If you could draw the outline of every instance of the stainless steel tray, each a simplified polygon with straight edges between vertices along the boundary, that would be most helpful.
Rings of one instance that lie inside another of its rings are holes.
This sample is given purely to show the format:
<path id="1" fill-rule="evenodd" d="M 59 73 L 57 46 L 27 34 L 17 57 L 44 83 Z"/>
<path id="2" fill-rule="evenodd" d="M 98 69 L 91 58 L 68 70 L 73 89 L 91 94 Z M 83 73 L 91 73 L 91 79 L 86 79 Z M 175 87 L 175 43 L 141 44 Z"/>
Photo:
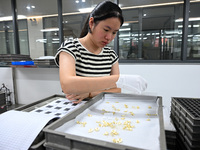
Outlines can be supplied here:
<path id="1" fill-rule="evenodd" d="M 100 101 L 104 98 L 106 94 L 110 94 L 108 93 L 103 93 L 95 97 L 86 103 L 79 109 L 63 117 L 63 118 L 56 121 L 50 125 L 43 129 L 43 131 L 45 134 L 45 144 L 46 149 L 50 149 L 52 150 L 57 149 L 64 150 L 68 149 L 85 150 L 85 149 L 90 150 L 95 150 L 93 149 L 102 150 L 114 150 L 121 149 L 125 150 L 132 149 L 138 150 L 136 149 L 143 149 L 139 147 L 137 147 L 124 145 L 119 143 L 115 143 L 109 142 L 103 140 L 99 140 L 94 138 L 90 138 L 82 136 L 70 134 L 63 132 L 57 131 L 57 129 L 67 122 L 69 122 L 74 119 L 94 104 Z M 112 94 L 112 96 L 116 97 L 116 99 L 120 97 L 130 101 L 139 100 L 149 102 L 149 101 L 153 101 L 158 104 L 158 111 L 157 109 L 158 114 L 157 114 L 159 121 L 159 134 L 160 132 L 159 139 L 159 149 L 161 150 L 165 150 L 166 148 L 166 143 L 163 119 L 162 104 L 162 97 L 154 96 L 137 95 L 127 94 Z M 140 140 L 143 141 L 143 139 Z"/>

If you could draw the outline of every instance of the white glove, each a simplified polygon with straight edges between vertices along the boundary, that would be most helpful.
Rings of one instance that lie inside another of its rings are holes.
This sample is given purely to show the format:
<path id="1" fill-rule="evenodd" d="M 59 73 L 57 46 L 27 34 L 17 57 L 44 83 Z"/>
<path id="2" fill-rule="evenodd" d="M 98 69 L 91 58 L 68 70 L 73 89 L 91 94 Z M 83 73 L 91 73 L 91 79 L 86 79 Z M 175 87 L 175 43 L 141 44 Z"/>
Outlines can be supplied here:
<path id="1" fill-rule="evenodd" d="M 138 75 L 120 75 L 120 76 L 117 82 L 116 83 L 118 88 L 120 88 L 132 91 L 134 93 L 139 94 L 147 88 L 147 84 L 146 80 L 142 77 Z"/>

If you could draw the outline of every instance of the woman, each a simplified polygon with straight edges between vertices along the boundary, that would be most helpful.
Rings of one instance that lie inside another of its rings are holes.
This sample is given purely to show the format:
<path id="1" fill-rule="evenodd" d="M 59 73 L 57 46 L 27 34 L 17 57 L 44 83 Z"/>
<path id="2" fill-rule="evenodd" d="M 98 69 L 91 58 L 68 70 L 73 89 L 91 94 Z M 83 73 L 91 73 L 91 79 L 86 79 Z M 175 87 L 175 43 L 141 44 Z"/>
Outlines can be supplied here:
<path id="1" fill-rule="evenodd" d="M 116 4 L 109 1 L 104 1 L 96 6 L 90 14 L 79 39 L 75 39 L 72 41 L 65 41 L 59 49 L 55 57 L 56 64 L 59 65 L 60 79 L 61 86 L 63 91 L 66 95 L 69 100 L 78 100 L 74 103 L 78 103 L 84 99 L 88 97 L 92 97 L 102 92 L 113 92 L 118 93 L 122 91 L 117 86 L 116 82 L 123 83 L 121 82 L 125 80 L 123 78 L 119 78 L 119 70 L 118 57 L 115 52 L 106 46 L 108 44 L 115 38 L 117 32 L 118 32 L 124 21 L 121 9 Z"/>

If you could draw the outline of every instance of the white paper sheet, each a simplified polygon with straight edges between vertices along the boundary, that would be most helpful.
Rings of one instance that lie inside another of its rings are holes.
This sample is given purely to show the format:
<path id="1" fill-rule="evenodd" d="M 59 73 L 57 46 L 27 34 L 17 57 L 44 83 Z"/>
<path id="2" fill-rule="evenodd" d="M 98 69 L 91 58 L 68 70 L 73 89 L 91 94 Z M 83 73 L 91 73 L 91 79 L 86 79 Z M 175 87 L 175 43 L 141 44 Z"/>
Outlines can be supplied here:
<path id="1" fill-rule="evenodd" d="M 53 101 L 50 103 L 46 105 L 36 109 L 31 112 L 27 112 L 11 110 L 0 115 L 0 150 L 27 150 L 31 145 L 37 136 L 49 121 L 54 118 L 59 118 L 72 111 L 75 109 L 79 108 L 79 107 L 86 102 L 83 102 L 76 105 L 75 105 L 70 101 L 66 99 L 61 98 Z M 48 107 L 48 106 L 52 106 L 53 107 Z"/>
<path id="2" fill-rule="evenodd" d="M 108 94 L 100 101 L 96 103 L 88 109 L 79 115 L 73 120 L 64 124 L 55 130 L 58 131 L 63 132 L 74 135 L 91 138 L 99 140 L 113 143 L 113 139 L 122 139 L 123 141 L 115 144 L 118 144 L 145 149 L 158 150 L 160 149 L 160 142 L 159 138 L 160 134 L 159 119 L 157 115 L 157 111 L 158 107 L 156 102 L 151 100 L 150 101 L 146 100 L 128 100 L 118 97 L 119 98 L 114 97 Z M 135 125 L 131 130 L 123 130 L 125 121 L 130 121 L 131 125 Z M 111 123 L 115 126 L 113 127 L 108 126 L 106 127 L 98 126 L 103 124 L 104 121 L 108 123 Z M 112 130 L 116 130 L 118 134 L 116 135 L 111 135 Z M 106 131 L 110 135 L 105 135 Z M 85 121 L 85 127 L 83 124 Z M 94 130 L 98 128 L 100 130 Z M 134 113 L 134 115 L 130 114 Z M 92 130 L 92 132 L 88 131 Z"/>
<path id="3" fill-rule="evenodd" d="M 25 112 L 11 110 L 0 115 L 0 149 L 3 150 L 27 150 L 30 146 L 35 138 L 36 138 L 38 134 L 49 121 L 52 117 L 42 115 L 38 114 L 33 114 Z"/>

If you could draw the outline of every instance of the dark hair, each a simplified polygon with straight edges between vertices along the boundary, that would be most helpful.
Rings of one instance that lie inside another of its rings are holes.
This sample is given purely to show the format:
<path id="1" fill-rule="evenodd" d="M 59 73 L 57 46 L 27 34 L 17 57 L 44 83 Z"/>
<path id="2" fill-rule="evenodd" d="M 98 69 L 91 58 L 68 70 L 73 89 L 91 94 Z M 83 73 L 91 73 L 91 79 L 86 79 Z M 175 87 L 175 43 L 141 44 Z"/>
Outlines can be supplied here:
<path id="1" fill-rule="evenodd" d="M 90 17 L 93 17 L 94 19 L 94 23 L 96 23 L 96 24 L 100 21 L 110 18 L 114 17 L 119 18 L 119 19 L 121 23 L 121 27 L 124 21 L 123 14 L 122 16 L 122 11 L 118 5 L 110 1 L 104 1 L 100 3 L 93 9 L 93 10 L 89 15 L 87 19 L 80 35 L 80 39 L 81 38 L 87 35 L 88 32 L 91 32 L 89 26 L 89 21 Z"/>

